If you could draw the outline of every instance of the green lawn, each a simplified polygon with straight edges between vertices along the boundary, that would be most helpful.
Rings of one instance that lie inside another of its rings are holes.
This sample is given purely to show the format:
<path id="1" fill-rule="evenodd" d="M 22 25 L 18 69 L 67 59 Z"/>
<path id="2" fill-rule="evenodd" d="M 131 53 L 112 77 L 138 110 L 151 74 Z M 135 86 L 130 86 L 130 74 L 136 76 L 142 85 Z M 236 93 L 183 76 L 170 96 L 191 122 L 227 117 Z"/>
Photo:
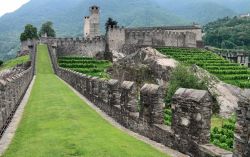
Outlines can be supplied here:
<path id="1" fill-rule="evenodd" d="M 23 118 L 10 147 L 3 156 L 6 157 L 65 157 L 73 156 L 96 157 L 162 157 L 166 155 L 151 147 L 151 146 L 139 141 L 109 124 L 75 94 L 61 81 L 53 74 L 46 46 L 42 45 L 38 45 L 37 72 L 37 77 L 29 100 L 24 113 Z"/>
<path id="2" fill-rule="evenodd" d="M 25 55 L 27 56 L 23 56 L 10 60 L 9 60 L 5 62 L 4 63 L 1 67 L 0 65 L 0 71 L 6 69 L 8 69 L 14 67 L 18 64 L 21 64 L 26 62 L 29 61 L 29 55 Z"/>

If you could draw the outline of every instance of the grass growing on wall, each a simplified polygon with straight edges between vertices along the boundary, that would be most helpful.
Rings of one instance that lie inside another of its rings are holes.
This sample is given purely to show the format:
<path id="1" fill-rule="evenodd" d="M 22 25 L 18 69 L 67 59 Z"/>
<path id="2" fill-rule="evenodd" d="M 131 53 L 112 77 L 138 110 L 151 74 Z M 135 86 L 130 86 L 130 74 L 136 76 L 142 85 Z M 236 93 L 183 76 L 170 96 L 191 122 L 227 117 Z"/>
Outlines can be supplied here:
<path id="1" fill-rule="evenodd" d="M 169 156 L 160 152 L 148 145 L 134 138 L 114 127 L 105 120 L 78 97 L 75 93 L 53 74 L 46 45 L 38 45 L 37 72 L 37 77 L 30 97 L 23 116 L 22 120 L 14 138 L 9 148 L 3 157 L 68 157 L 72 156 L 83 157 L 163 157 Z"/>
<path id="2" fill-rule="evenodd" d="M 14 59 L 9 60 L 3 63 L 0 67 L 0 71 L 6 69 L 12 68 L 19 64 L 26 63 L 28 60 L 29 62 L 29 55 L 25 55 L 25 56 L 18 57 Z"/>

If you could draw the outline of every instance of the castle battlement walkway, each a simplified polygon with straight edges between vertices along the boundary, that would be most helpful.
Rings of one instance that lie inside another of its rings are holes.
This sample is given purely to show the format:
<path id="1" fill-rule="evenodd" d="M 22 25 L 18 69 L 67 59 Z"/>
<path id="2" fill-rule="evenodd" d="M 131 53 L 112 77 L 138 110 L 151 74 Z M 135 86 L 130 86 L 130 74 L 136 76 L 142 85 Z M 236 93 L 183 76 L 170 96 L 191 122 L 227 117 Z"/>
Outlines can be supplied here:
<path id="1" fill-rule="evenodd" d="M 147 157 L 159 157 L 167 156 L 144 142 L 140 141 L 117 128 L 113 126 L 105 120 L 94 110 L 90 107 L 54 74 L 52 69 L 47 47 L 44 45 L 39 45 L 37 53 L 37 70 L 36 79 L 29 99 L 24 111 L 23 117 L 10 146 L 3 156 L 6 157 L 54 157 L 73 156 L 96 157 Z"/>

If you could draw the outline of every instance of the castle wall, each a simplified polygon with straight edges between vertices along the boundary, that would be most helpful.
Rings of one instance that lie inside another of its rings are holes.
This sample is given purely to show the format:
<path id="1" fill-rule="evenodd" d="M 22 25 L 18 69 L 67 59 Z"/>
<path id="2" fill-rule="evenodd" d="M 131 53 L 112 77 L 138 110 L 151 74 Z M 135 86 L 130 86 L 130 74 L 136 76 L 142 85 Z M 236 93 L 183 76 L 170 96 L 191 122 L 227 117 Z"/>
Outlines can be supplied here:
<path id="1" fill-rule="evenodd" d="M 142 28 L 144 27 L 138 28 L 122 28 L 117 27 L 115 28 L 109 28 L 108 34 L 107 35 L 107 39 L 110 51 L 116 51 L 121 52 L 125 54 L 131 54 L 135 47 L 136 48 L 140 48 L 145 46 L 158 47 L 197 47 L 197 42 L 201 40 L 201 29 L 193 26 L 186 27 L 184 26 L 182 27 L 156 27 Z"/>
<path id="2" fill-rule="evenodd" d="M 77 38 L 76 39 L 70 38 L 53 38 L 41 39 L 43 44 L 44 43 L 45 43 L 51 46 L 54 44 L 56 44 L 57 48 L 57 55 L 60 56 L 78 55 L 81 56 L 95 57 L 99 54 L 101 54 L 105 52 L 106 41 L 104 37 L 96 37 L 92 39 L 87 39 L 85 40 Z"/>
<path id="3" fill-rule="evenodd" d="M 29 85 L 32 80 L 35 70 L 35 61 L 36 53 L 35 51 L 36 47 L 34 44 L 31 48 L 31 44 L 30 47 L 30 51 L 32 52 L 31 57 L 31 63 L 32 61 L 31 67 L 26 70 L 19 73 L 14 76 L 8 77 L 9 78 L 0 79 L 0 138 L 9 124 L 14 114 L 27 90 Z"/>
<path id="4" fill-rule="evenodd" d="M 150 46 L 157 47 L 161 46 L 176 47 L 196 47 L 196 36 L 194 33 L 190 32 L 180 32 L 176 31 L 159 29 L 151 30 L 142 30 L 144 29 L 139 30 L 127 29 L 125 31 L 125 44 L 131 44 L 145 46 Z"/>
<path id="5" fill-rule="evenodd" d="M 117 27 L 115 28 L 109 28 L 109 30 L 107 34 L 107 40 L 109 47 L 109 51 L 116 50 L 116 51 L 121 50 L 121 49 L 125 43 L 125 30 L 126 29 Z"/>
<path id="6" fill-rule="evenodd" d="M 61 68 L 57 66 L 53 66 L 56 67 L 56 74 L 70 85 L 108 115 L 125 127 L 131 130 L 169 147 L 179 150 L 181 152 L 194 157 L 221 157 L 226 154 L 230 154 L 230 152 L 223 150 L 214 146 L 209 145 L 210 138 L 209 134 L 210 130 L 210 121 L 212 111 L 211 106 L 211 98 L 207 91 L 203 91 L 190 89 L 180 89 L 175 93 L 174 100 L 174 107 L 172 110 L 175 123 L 170 127 L 163 124 L 164 113 L 163 111 L 164 107 L 163 100 L 164 91 L 160 86 L 153 84 L 144 84 L 140 91 L 140 98 L 138 101 L 138 93 L 135 89 L 135 83 L 128 81 L 120 82 L 117 80 L 106 80 L 95 77 L 87 76 L 71 70 Z M 56 57 L 54 51 L 50 50 L 53 64 L 57 64 L 55 60 Z M 140 111 L 137 105 L 141 105 Z M 194 126 L 199 126 L 196 128 L 192 127 Z M 208 154 L 207 152 L 213 152 Z"/>

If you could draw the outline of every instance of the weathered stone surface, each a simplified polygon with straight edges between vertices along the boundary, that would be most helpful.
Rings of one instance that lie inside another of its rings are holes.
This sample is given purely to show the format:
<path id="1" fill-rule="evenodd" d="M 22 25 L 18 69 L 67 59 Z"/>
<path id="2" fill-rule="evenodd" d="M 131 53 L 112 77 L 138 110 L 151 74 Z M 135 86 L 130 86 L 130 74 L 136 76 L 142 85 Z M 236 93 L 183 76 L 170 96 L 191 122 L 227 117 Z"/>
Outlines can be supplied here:
<path id="1" fill-rule="evenodd" d="M 233 153 L 232 155 L 232 152 L 227 151 L 223 149 L 217 147 L 211 144 L 206 144 L 208 145 L 200 145 L 200 153 L 201 151 L 200 157 L 232 157 Z"/>
<path id="2" fill-rule="evenodd" d="M 210 130 L 212 110 L 212 99 L 207 91 L 199 90 L 179 88 L 176 92 L 173 98 L 172 110 L 173 114 L 172 127 L 177 138 L 177 143 L 180 143 L 176 146 L 183 152 L 194 154 L 199 154 L 199 144 L 206 144 L 210 142 Z"/>
<path id="3" fill-rule="evenodd" d="M 113 66 L 112 77 L 117 79 L 121 82 L 125 80 L 132 81 L 136 82 L 138 84 L 142 84 L 145 82 L 156 83 L 160 85 L 165 85 L 167 81 L 169 81 L 171 71 L 177 66 L 178 62 L 173 59 L 168 58 L 157 51 L 157 50 L 150 47 L 145 47 L 147 48 L 141 48 L 139 49 L 135 52 L 127 56 L 113 64 Z"/>
<path id="4" fill-rule="evenodd" d="M 128 81 L 121 83 L 117 80 L 105 80 L 79 75 L 76 80 L 75 72 L 61 68 L 58 68 L 58 75 L 72 86 L 84 90 L 83 94 L 90 100 L 92 100 L 101 110 L 105 112 L 117 121 L 117 122 L 133 131 L 165 145 L 178 150 L 191 156 L 198 157 L 211 157 L 209 156 L 200 156 L 206 154 L 207 155 L 212 150 L 208 148 L 204 149 L 200 149 L 200 145 L 208 144 L 210 135 L 211 102 L 211 98 L 207 91 L 188 89 L 179 89 L 176 93 L 173 104 L 173 125 L 169 127 L 163 124 L 163 92 L 159 85 L 149 84 L 145 84 L 141 89 L 139 103 L 141 106 L 140 113 L 122 109 L 123 104 L 127 104 L 132 99 L 130 94 L 132 88 L 133 90 L 134 83 Z M 97 93 L 93 91 L 93 87 L 96 88 Z M 219 149 L 214 146 L 213 148 Z M 91 85 L 94 83 L 97 85 Z M 79 86 L 75 86 L 76 83 Z M 85 81 L 80 81 L 82 79 Z M 136 99 L 136 97 L 132 98 Z"/>
<path id="5" fill-rule="evenodd" d="M 120 99 L 121 107 L 124 111 L 133 112 L 137 112 L 139 108 L 139 106 L 137 106 L 137 97 L 136 86 L 134 82 L 126 81 L 124 81 L 121 85 L 121 97 Z"/>
<path id="6" fill-rule="evenodd" d="M 141 88 L 140 95 L 140 104 L 141 106 L 140 117 L 151 124 L 163 124 L 163 110 L 164 106 L 163 99 L 163 91 L 160 86 L 152 84 L 146 84 Z"/>
<path id="7" fill-rule="evenodd" d="M 15 111 L 18 106 L 30 83 L 33 77 L 33 68 L 31 67 L 27 70 L 26 70 L 19 74 L 10 78 L 5 78 L 5 80 L 0 80 L 0 137 L 5 128 L 8 125 L 9 121 L 10 120 L 12 115 Z"/>
<path id="8" fill-rule="evenodd" d="M 250 155 L 250 89 L 245 89 L 242 94 L 240 99 L 238 108 L 236 113 L 237 117 L 237 121 L 236 125 L 234 147 L 234 157 L 249 157 Z"/>

